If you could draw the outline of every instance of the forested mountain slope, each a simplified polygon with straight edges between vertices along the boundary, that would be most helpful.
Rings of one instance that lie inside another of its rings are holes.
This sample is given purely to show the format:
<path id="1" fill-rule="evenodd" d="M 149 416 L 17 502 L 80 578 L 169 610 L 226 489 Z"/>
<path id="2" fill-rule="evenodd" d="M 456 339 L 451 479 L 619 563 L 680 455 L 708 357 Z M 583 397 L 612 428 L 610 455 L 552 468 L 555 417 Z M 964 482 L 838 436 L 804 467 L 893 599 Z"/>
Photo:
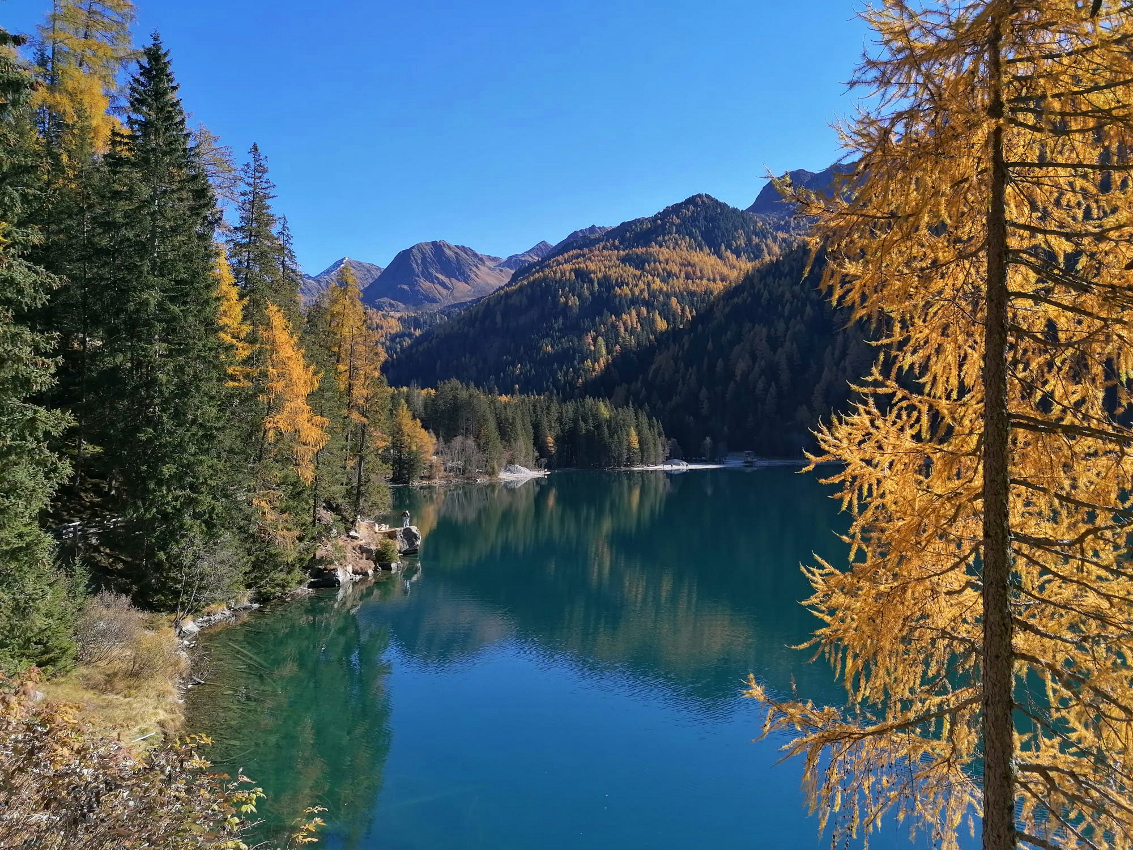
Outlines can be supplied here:
<path id="1" fill-rule="evenodd" d="M 511 284 L 412 342 L 388 364 L 388 373 L 394 384 L 432 386 L 449 377 L 505 392 L 548 392 L 574 389 L 599 374 L 618 353 L 640 348 L 671 327 L 683 326 L 715 295 L 735 282 L 754 262 L 777 254 L 791 242 L 773 222 L 731 207 L 706 195 L 696 195 L 659 213 L 567 244 L 538 264 L 526 268 Z"/>
<path id="2" fill-rule="evenodd" d="M 808 248 L 796 248 L 778 259 L 756 267 L 739 283 L 719 295 L 684 327 L 668 331 L 649 346 L 615 357 L 604 372 L 582 389 L 585 394 L 610 398 L 615 404 L 632 403 L 660 419 L 668 436 L 677 439 L 687 455 L 702 456 L 705 437 L 712 441 L 712 456 L 724 445 L 733 450 L 752 449 L 763 455 L 798 456 L 802 448 L 814 446 L 810 430 L 833 410 L 845 409 L 850 393 L 848 382 L 866 374 L 874 355 L 859 326 L 847 327 L 848 312 L 834 309 L 818 286 L 822 267 L 821 257 L 804 277 Z"/>

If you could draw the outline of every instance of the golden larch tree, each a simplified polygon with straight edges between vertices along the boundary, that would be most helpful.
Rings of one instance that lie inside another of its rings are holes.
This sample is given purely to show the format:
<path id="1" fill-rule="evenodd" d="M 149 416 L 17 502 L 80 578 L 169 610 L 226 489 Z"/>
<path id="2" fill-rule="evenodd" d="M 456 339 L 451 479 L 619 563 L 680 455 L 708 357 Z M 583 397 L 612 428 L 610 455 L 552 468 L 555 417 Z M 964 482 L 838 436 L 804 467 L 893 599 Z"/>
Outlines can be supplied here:
<path id="1" fill-rule="evenodd" d="M 228 387 L 246 387 L 251 385 L 252 368 L 245 364 L 253 349 L 249 342 L 250 326 L 244 319 L 244 305 L 224 251 L 217 247 L 214 271 L 217 286 L 219 336 L 225 348 L 224 358 Z"/>
<path id="2" fill-rule="evenodd" d="M 867 89 L 866 109 L 841 132 L 857 166 L 831 198 L 791 192 L 817 223 L 817 243 L 827 251 L 825 281 L 835 300 L 875 327 L 880 357 L 854 409 L 819 431 L 820 460 L 838 462 L 829 476 L 851 516 L 849 564 L 818 563 L 806 571 L 815 591 L 807 603 L 821 621 L 813 643 L 843 675 L 853 710 L 780 700 L 751 679 L 749 694 L 768 705 L 766 730 L 794 732 L 788 752 L 804 755 L 810 802 L 846 832 L 872 829 L 887 811 L 927 829 L 938 847 L 955 848 L 963 822 L 981 816 L 984 848 L 1131 848 L 1133 844 L 1133 570 L 1129 557 L 1133 435 L 1127 427 L 1133 362 L 1133 229 L 1130 176 L 1133 167 L 1133 8 L 1113 0 L 913 3 L 885 0 L 864 14 L 878 37 L 853 81 Z"/>
<path id="3" fill-rule="evenodd" d="M 372 465 L 373 457 L 389 443 L 382 426 L 389 408 L 390 390 L 380 370 L 387 356 L 381 342 L 380 321 L 363 305 L 357 276 L 349 264 L 343 263 L 338 272 L 335 284 L 328 293 L 328 309 L 331 344 L 334 348 L 337 385 L 344 398 L 345 421 L 342 426 L 345 439 L 344 467 L 354 514 L 362 513 L 368 466 Z"/>
<path id="4" fill-rule="evenodd" d="M 392 481 L 398 484 L 408 484 L 418 479 L 427 466 L 435 448 L 436 442 L 432 436 L 412 414 L 404 400 L 398 399 L 391 410 L 390 429 L 387 450 Z"/>
<path id="5" fill-rule="evenodd" d="M 308 397 L 318 385 L 318 376 L 315 368 L 307 364 L 282 310 L 270 303 L 266 310 L 267 325 L 264 343 L 267 353 L 266 362 L 267 380 L 263 400 L 267 406 L 268 413 L 264 422 L 264 435 L 268 443 L 282 436 L 288 441 L 293 460 L 294 471 L 304 484 L 310 484 L 314 476 L 313 460 L 316 452 L 327 442 L 327 418 L 314 414 L 308 402 Z"/>
<path id="6" fill-rule="evenodd" d="M 129 28 L 135 17 L 135 6 L 131 0 L 56 0 L 45 24 L 40 27 L 40 44 L 45 62 L 43 70 L 44 83 L 37 91 L 33 103 L 40 111 L 42 128 L 49 141 L 70 130 L 88 133 L 94 152 L 103 153 L 108 149 L 111 134 L 121 124 L 111 112 L 112 101 L 119 90 L 118 75 L 133 54 Z"/>

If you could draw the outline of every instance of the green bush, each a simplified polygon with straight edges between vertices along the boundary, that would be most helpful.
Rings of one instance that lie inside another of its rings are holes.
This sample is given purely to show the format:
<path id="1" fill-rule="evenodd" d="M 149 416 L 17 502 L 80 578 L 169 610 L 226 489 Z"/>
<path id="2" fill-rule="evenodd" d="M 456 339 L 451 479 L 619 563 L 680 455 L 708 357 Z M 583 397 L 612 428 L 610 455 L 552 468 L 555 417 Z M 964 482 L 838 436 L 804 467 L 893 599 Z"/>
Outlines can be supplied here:
<path id="1" fill-rule="evenodd" d="M 375 558 L 378 564 L 389 564 L 397 562 L 399 558 L 399 554 L 397 546 L 395 542 L 388 538 L 384 538 L 379 542 L 375 552 Z"/>

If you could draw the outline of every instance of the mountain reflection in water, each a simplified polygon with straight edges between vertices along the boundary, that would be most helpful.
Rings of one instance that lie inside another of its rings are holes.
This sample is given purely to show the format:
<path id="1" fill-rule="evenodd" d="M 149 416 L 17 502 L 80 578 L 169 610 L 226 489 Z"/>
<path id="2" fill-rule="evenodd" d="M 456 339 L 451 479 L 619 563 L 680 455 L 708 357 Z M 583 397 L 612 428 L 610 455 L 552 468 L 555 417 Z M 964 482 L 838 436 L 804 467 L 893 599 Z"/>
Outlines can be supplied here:
<path id="1" fill-rule="evenodd" d="M 815 553 L 836 563 L 846 558 L 837 505 L 813 476 L 782 468 L 664 473 L 563 472 L 513 488 L 491 485 L 397 491 L 393 513 L 409 509 L 424 538 L 419 564 L 403 575 L 340 595 L 330 591 L 265 611 L 203 639 L 212 669 L 209 683 L 189 691 L 190 726 L 215 736 L 214 762 L 231 772 L 240 767 L 269 793 L 264 834 L 277 834 L 308 804 L 327 806 L 325 842 L 330 848 L 562 848 L 819 847 L 828 845 L 802 803 L 797 763 L 776 766 L 782 741 L 750 742 L 759 733 L 756 707 L 738 696 L 749 671 L 775 691 L 825 703 L 845 700 L 827 665 L 789 647 L 807 640 L 817 621 L 799 605 L 809 588 L 798 567 Z M 879 847 L 910 846 L 893 832 L 874 842 Z"/>

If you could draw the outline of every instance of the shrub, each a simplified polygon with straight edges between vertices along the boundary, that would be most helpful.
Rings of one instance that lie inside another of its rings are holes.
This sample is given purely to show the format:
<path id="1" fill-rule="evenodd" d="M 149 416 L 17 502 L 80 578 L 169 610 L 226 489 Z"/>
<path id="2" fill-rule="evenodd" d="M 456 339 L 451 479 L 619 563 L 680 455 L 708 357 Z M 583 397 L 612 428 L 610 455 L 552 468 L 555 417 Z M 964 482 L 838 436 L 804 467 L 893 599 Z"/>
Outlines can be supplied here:
<path id="1" fill-rule="evenodd" d="M 390 564 L 398 561 L 399 557 L 399 553 L 396 543 L 392 540 L 388 538 L 384 538 L 379 541 L 375 551 L 375 559 L 378 564 Z"/>
<path id="2" fill-rule="evenodd" d="M 89 600 L 77 618 L 75 633 L 78 661 L 84 664 L 105 664 L 119 656 L 135 643 L 143 629 L 143 615 L 125 595 L 108 592 L 101 592 Z"/>
<path id="3" fill-rule="evenodd" d="M 131 647 L 129 656 L 123 668 L 123 676 L 129 686 L 138 686 L 156 680 L 167 681 L 178 676 L 185 662 L 176 639 L 171 631 L 147 632 L 140 634 Z"/>
<path id="4" fill-rule="evenodd" d="M 79 659 L 89 670 L 81 671 L 88 686 L 99 692 L 123 693 L 142 688 L 153 689 L 154 683 L 163 688 L 174 681 L 183 670 L 185 663 L 173 631 L 164 624 L 159 622 L 154 629 L 147 628 L 147 617 L 123 595 L 103 591 L 89 600 L 75 623 Z"/>
<path id="5" fill-rule="evenodd" d="M 28 696 L 37 680 L 34 672 L 22 683 L 0 676 L 0 787 L 4 788 L 4 805 L 0 809 L 0 848 L 35 848 L 39 850 L 103 850 L 110 847 L 185 850 L 204 848 L 232 850 L 245 847 L 238 837 L 250 827 L 249 818 L 264 793 L 243 776 L 234 779 L 206 772 L 209 765 L 196 750 L 209 739 L 195 736 L 136 755 L 120 743 L 94 734 L 68 706 L 32 702 Z"/>

